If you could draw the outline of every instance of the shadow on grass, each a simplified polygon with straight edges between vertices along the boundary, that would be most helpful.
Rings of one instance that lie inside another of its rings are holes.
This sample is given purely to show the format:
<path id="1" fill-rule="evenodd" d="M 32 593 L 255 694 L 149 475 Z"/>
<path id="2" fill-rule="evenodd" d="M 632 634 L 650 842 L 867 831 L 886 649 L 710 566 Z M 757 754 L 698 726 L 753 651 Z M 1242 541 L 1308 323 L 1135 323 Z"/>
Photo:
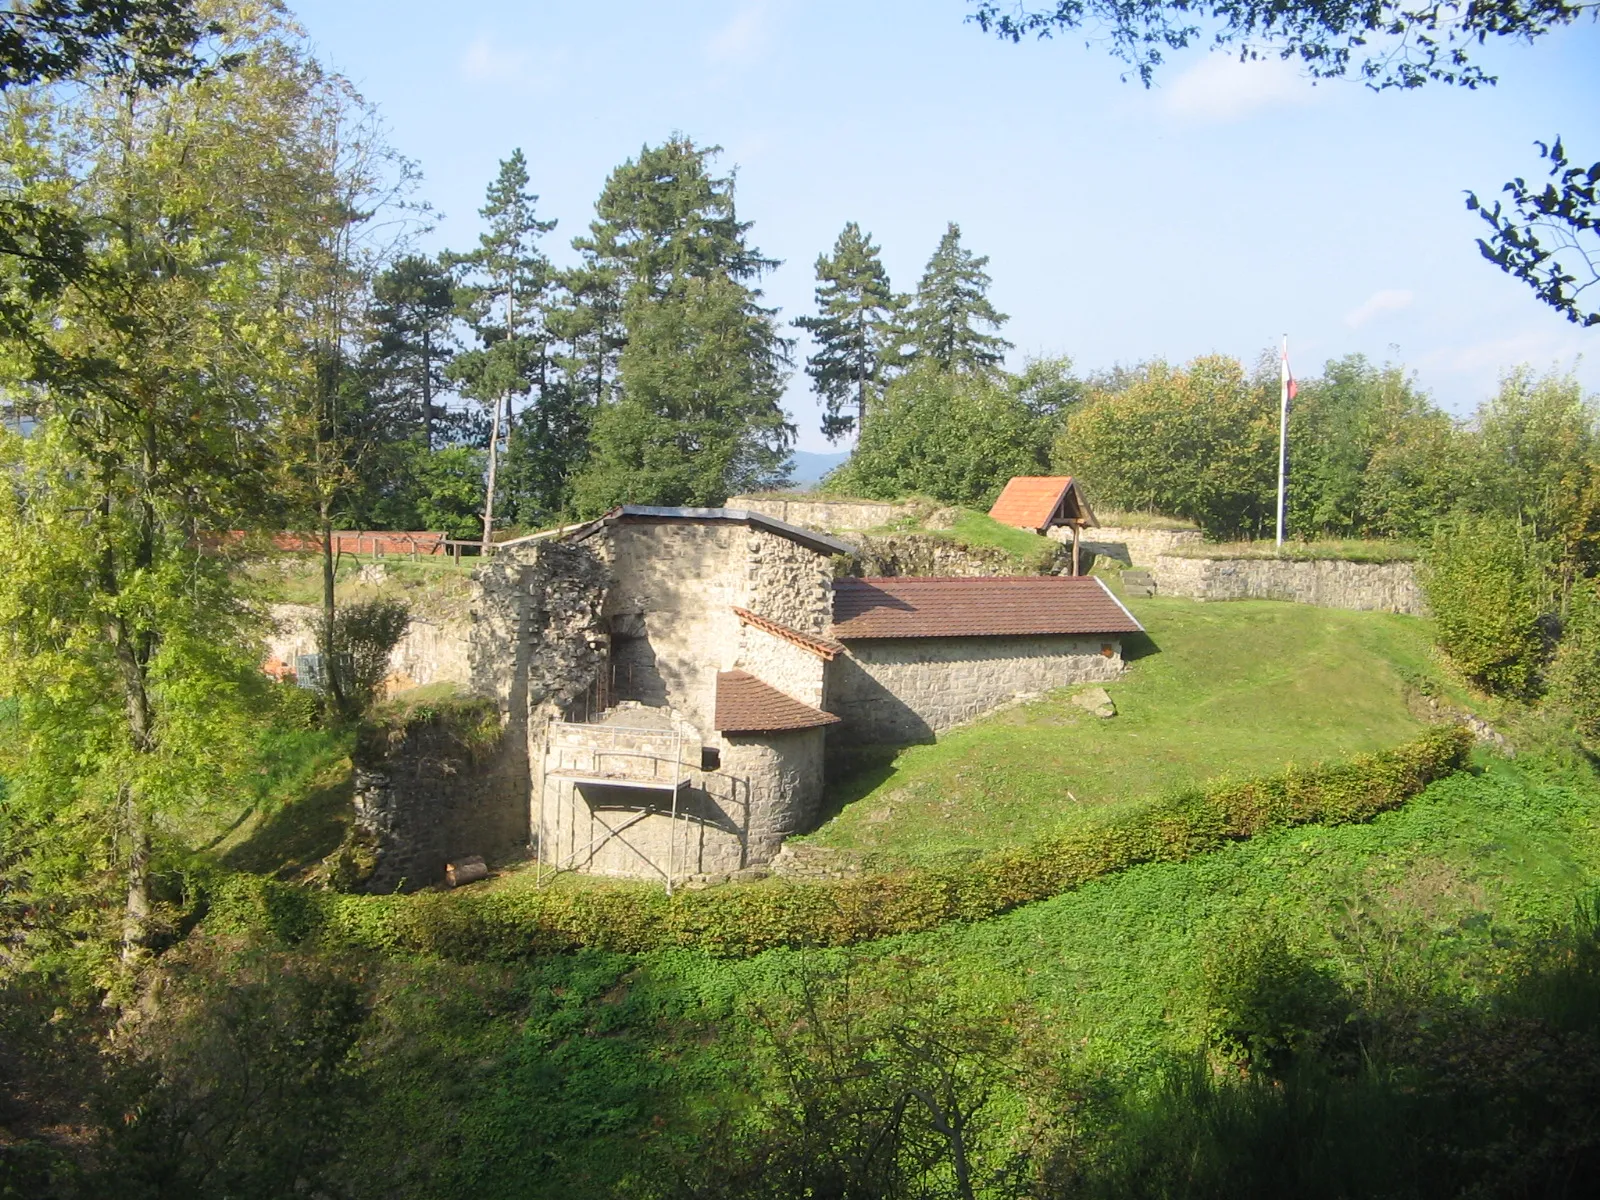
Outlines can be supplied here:
<path id="1" fill-rule="evenodd" d="M 1125 662 L 1130 662 L 1161 653 L 1161 646 L 1147 633 L 1137 633 L 1124 636 L 1122 647 L 1122 657 Z"/>
<path id="2" fill-rule="evenodd" d="M 825 791 L 821 810 L 816 823 L 819 827 L 837 816 L 850 804 L 865 797 L 895 775 L 897 758 L 908 747 L 881 745 L 860 747 L 842 751 L 830 765 L 831 778 Z"/>
<path id="3" fill-rule="evenodd" d="M 224 853 L 222 863 L 233 869 L 285 879 L 301 879 L 338 848 L 354 819 L 353 779 L 348 775 L 310 790 L 303 798 L 285 805 L 261 819 L 246 839 Z"/>

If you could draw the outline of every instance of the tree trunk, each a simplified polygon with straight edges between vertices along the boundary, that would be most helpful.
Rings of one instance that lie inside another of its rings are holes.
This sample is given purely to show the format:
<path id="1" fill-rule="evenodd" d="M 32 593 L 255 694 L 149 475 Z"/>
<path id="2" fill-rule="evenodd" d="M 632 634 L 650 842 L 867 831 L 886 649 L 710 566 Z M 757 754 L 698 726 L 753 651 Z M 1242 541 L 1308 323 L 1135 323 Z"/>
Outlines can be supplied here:
<path id="1" fill-rule="evenodd" d="M 336 612 L 336 560 L 330 510 L 327 502 L 323 501 L 320 508 L 323 598 L 323 615 L 321 633 L 322 679 L 325 696 L 331 701 L 332 713 L 342 715 L 345 710 L 345 698 L 341 680 L 336 667 L 338 650 L 335 626 Z"/>
<path id="2" fill-rule="evenodd" d="M 496 485 L 497 459 L 500 430 L 501 407 L 498 400 L 494 406 L 487 474 L 483 532 L 480 551 L 485 555 L 492 553 L 494 509 L 494 498 Z"/>
<path id="3" fill-rule="evenodd" d="M 126 880 L 127 886 L 122 935 L 121 960 L 126 965 L 133 965 L 147 949 L 151 903 L 149 891 L 149 865 L 151 845 L 148 829 L 138 811 L 132 788 L 124 784 L 123 793 L 123 817 L 128 846 Z"/>
<path id="4" fill-rule="evenodd" d="M 433 418 L 432 413 L 432 396 L 431 375 L 432 367 L 431 330 L 424 325 L 423 334 L 422 379 L 422 420 L 425 449 L 431 451 Z"/>

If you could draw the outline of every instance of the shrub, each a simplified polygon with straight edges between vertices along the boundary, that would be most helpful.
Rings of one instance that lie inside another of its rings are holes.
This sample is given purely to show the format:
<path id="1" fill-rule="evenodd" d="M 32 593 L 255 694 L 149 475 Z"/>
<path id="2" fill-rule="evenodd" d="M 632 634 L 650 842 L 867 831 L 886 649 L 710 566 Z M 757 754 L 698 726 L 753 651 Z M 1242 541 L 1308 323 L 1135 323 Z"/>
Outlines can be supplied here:
<path id="1" fill-rule="evenodd" d="M 1233 927 L 1208 950 L 1204 963 L 1208 1039 L 1223 1055 L 1256 1069 L 1279 1075 L 1295 1055 L 1318 1047 L 1342 1018 L 1340 989 L 1304 953 L 1290 943 L 1283 930 L 1271 921 L 1257 918 Z"/>
<path id="2" fill-rule="evenodd" d="M 330 640 L 325 618 L 318 618 L 316 631 L 318 645 L 325 646 L 331 641 L 337 649 L 334 659 L 334 668 L 346 708 L 352 713 L 359 713 L 368 706 L 388 673 L 390 654 L 403 636 L 411 620 L 409 605 L 405 601 L 381 598 L 366 602 L 346 605 L 335 612 Z"/>
<path id="3" fill-rule="evenodd" d="M 1547 610 L 1544 553 L 1519 523 L 1495 517 L 1464 518 L 1438 529 L 1426 557 L 1421 582 L 1436 620 L 1439 645 L 1470 681 L 1492 693 L 1524 698 L 1534 692 L 1546 647 L 1540 621 Z"/>
<path id="4" fill-rule="evenodd" d="M 311 938 L 387 952 L 424 953 L 465 960 L 514 958 L 587 946 L 627 952 L 686 946 L 723 956 L 751 955 L 776 947 L 841 946 L 897 934 L 930 930 L 950 921 L 981 921 L 1142 863 L 1183 861 L 1278 827 L 1361 821 L 1390 810 L 1463 765 L 1472 740 L 1464 729 L 1437 728 L 1399 749 L 1271 777 L 1193 787 L 1118 821 L 990 855 L 963 866 L 833 882 L 795 883 L 773 880 L 668 896 L 651 886 L 526 888 L 361 898 L 309 891 L 250 876 L 231 876 L 217 892 L 209 920 L 218 930 L 257 931 L 290 944 Z"/>
<path id="5" fill-rule="evenodd" d="M 1600 586 L 1593 581 L 1586 581 L 1574 588 L 1562 637 L 1546 676 L 1549 701 L 1567 711 L 1580 735 L 1587 740 L 1600 740 Z"/>

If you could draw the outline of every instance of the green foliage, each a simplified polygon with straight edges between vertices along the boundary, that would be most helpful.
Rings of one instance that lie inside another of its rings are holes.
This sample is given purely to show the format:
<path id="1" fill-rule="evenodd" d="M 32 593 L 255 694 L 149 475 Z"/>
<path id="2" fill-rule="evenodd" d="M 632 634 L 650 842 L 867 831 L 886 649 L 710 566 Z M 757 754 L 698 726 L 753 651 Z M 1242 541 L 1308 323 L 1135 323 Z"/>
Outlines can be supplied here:
<path id="1" fill-rule="evenodd" d="M 1185 790 L 1147 808 L 1097 825 L 986 856 L 964 867 L 865 877 L 831 884 L 768 882 L 666 896 L 642 887 L 533 889 L 532 885 L 471 893 L 371 898 L 301 892 L 264 880 L 236 875 L 220 883 L 207 924 L 218 931 L 257 930 L 295 945 L 309 938 L 387 952 L 418 952 L 464 959 L 509 959 L 585 946 L 629 952 L 689 945 L 717 955 L 742 956 L 781 946 L 843 945 L 960 922 L 980 921 L 1142 863 L 1181 862 L 1276 828 L 1367 820 L 1402 803 L 1464 764 L 1471 737 L 1460 729 L 1437 729 L 1399 750 L 1359 757 L 1349 763 Z"/>
<path id="2" fill-rule="evenodd" d="M 411 621 L 410 605 L 399 599 L 380 598 L 336 608 L 331 630 L 324 615 L 318 618 L 317 639 L 318 645 L 331 645 L 339 648 L 332 665 L 333 680 L 323 677 L 319 688 L 331 699 L 338 696 L 347 707 L 346 716 L 357 715 L 368 706 L 388 674 L 390 654 L 403 636 Z"/>
<path id="3" fill-rule="evenodd" d="M 1051 460 L 1056 472 L 1079 477 L 1093 503 L 1119 509 L 1154 512 L 1194 520 L 1212 537 L 1258 536 L 1272 528 L 1276 479 L 1278 409 L 1276 389 L 1264 379 L 1249 380 L 1236 360 L 1215 356 L 1195 360 L 1186 368 L 1173 368 L 1158 360 L 1142 367 L 1121 391 L 1093 393 L 1088 402 L 1070 412 L 1054 446 Z"/>
<path id="4" fill-rule="evenodd" d="M 1587 580 L 1575 587 L 1570 597 L 1567 618 L 1563 625 L 1562 636 L 1545 676 L 1549 703 L 1566 713 L 1581 736 L 1588 742 L 1600 741 L 1600 587 L 1594 580 Z"/>
<path id="5" fill-rule="evenodd" d="M 960 244 L 960 227 L 951 221 L 927 265 L 905 319 L 905 357 L 912 366 L 930 367 L 940 372 L 985 372 L 998 368 L 1011 344 L 996 334 L 981 332 L 980 325 L 997 331 L 1010 317 L 995 310 L 987 298 L 990 277 L 983 269 L 989 261 L 987 256 L 976 256 Z"/>
<path id="6" fill-rule="evenodd" d="M 574 241 L 587 263 L 571 282 L 585 297 L 569 321 L 597 345 L 593 369 L 600 398 L 586 464 L 575 485 L 573 505 L 579 514 L 594 515 L 620 503 L 716 505 L 732 493 L 782 484 L 793 431 L 779 406 L 789 345 L 778 333 L 774 310 L 761 306 L 757 280 L 775 264 L 746 243 L 750 223 L 737 220 L 732 179 L 710 174 L 717 147 L 701 148 L 679 135 L 615 169 L 602 192 L 588 238 Z M 621 391 L 600 382 L 612 360 Z"/>
<path id="7" fill-rule="evenodd" d="M 1330 1027 L 1337 1027 L 1341 1017 L 1337 986 L 1269 917 L 1256 915 L 1223 932 L 1204 959 L 1203 968 L 1208 1039 L 1224 1056 L 1270 1074 L 1280 1074 L 1295 1056 L 1314 1049 Z"/>
<path id="8" fill-rule="evenodd" d="M 395 410 L 401 430 L 419 432 L 422 450 L 430 451 L 435 444 L 436 430 L 449 424 L 434 401 L 448 384 L 446 369 L 459 345 L 454 332 L 456 309 L 453 280 L 437 259 L 411 254 L 396 261 L 373 281 L 369 319 L 375 326 L 364 366 L 370 374 L 371 384 Z"/>
<path id="9" fill-rule="evenodd" d="M 829 475 L 823 490 L 890 500 L 906 495 L 926 495 L 946 503 L 987 509 L 1011 475 L 1039 473 L 1043 466 L 1045 434 L 1024 403 L 1004 383 L 984 373 L 954 374 L 921 366 L 900 377 L 889 386 L 871 424 L 862 433 L 852 459 Z"/>
<path id="10" fill-rule="evenodd" d="M 880 396 L 889 364 L 896 358 L 898 333 L 895 317 L 906 301 L 895 294 L 879 257 L 879 249 L 855 222 L 848 223 L 837 239 L 831 255 L 819 255 L 815 266 L 817 315 L 796 318 L 795 325 L 811 334 L 819 349 L 806 360 L 806 371 L 824 404 L 822 432 L 833 442 L 866 424 L 866 414 Z"/>
<path id="11" fill-rule="evenodd" d="M 1463 518 L 1439 528 L 1425 560 L 1422 583 L 1435 619 L 1439 644 L 1468 679 L 1492 693 L 1526 698 L 1534 693 L 1546 649 L 1546 637 L 1540 623 L 1551 607 L 1543 550 L 1525 527 L 1508 519 Z"/>
<path id="12" fill-rule="evenodd" d="M 1539 378 L 1524 367 L 1508 374 L 1494 398 L 1481 407 L 1477 415 L 1477 458 L 1471 508 L 1526 525 L 1531 536 L 1548 544 L 1565 586 L 1579 574 L 1591 575 L 1600 569 L 1600 411 L 1572 376 L 1553 372 Z"/>

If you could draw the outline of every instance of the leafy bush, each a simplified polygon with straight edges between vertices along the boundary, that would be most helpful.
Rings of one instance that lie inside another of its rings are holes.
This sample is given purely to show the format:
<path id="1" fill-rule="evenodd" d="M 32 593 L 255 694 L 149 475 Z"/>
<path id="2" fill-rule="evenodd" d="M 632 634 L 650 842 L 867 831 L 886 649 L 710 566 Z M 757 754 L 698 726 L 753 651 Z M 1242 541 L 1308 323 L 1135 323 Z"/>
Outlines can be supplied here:
<path id="1" fill-rule="evenodd" d="M 950 921 L 980 921 L 1141 863 L 1183 861 L 1277 827 L 1362 821 L 1395 807 L 1463 765 L 1472 739 L 1462 728 L 1435 728 L 1402 748 L 1271 777 L 1193 787 L 1117 821 L 993 854 L 961 866 L 825 883 L 764 882 L 667 896 L 645 885 L 503 889 L 461 894 L 436 893 L 402 897 L 354 897 L 307 891 L 248 876 L 231 876 L 219 887 L 209 920 L 219 929 L 257 930 L 292 944 L 311 937 L 388 952 L 420 952 L 461 959 L 509 959 L 588 946 L 630 952 L 690 946 L 718 955 L 743 956 L 782 946 L 841 946 L 892 935 L 933 929 Z"/>
<path id="2" fill-rule="evenodd" d="M 1546 646 L 1540 622 L 1548 607 L 1544 554 L 1520 523 L 1493 517 L 1463 518 L 1438 529 L 1425 560 L 1421 581 L 1436 621 L 1439 644 L 1468 680 L 1495 694 L 1523 697 L 1533 694 Z"/>
<path id="3" fill-rule="evenodd" d="M 333 667 L 340 695 L 348 712 L 357 714 L 368 706 L 388 673 L 390 654 L 403 636 L 411 620 L 409 604 L 400 600 L 380 598 L 369 601 L 346 605 L 336 611 L 330 635 L 325 618 L 319 617 L 316 626 L 317 643 L 322 646 L 334 645 Z"/>
<path id="4" fill-rule="evenodd" d="M 1330 978 L 1289 941 L 1283 930 L 1269 920 L 1256 918 L 1242 923 L 1211 947 L 1204 964 L 1209 1040 L 1222 1054 L 1257 1069 L 1279 1074 L 1295 1054 L 1316 1048 L 1340 1017 L 1339 991 Z"/>
<path id="5" fill-rule="evenodd" d="M 1044 469 L 1046 433 L 1023 399 L 998 379 L 982 374 L 951 374 L 925 367 L 911 372 L 892 383 L 862 432 L 851 460 L 828 475 L 822 490 L 890 500 L 909 495 L 925 495 L 945 503 L 987 509 L 1012 475 L 1038 474 Z"/>
<path id="6" fill-rule="evenodd" d="M 1577 586 L 1570 597 L 1568 617 L 1557 650 L 1546 674 L 1549 702 L 1567 711 L 1581 736 L 1589 741 L 1600 739 L 1600 585 L 1590 579 Z"/>

